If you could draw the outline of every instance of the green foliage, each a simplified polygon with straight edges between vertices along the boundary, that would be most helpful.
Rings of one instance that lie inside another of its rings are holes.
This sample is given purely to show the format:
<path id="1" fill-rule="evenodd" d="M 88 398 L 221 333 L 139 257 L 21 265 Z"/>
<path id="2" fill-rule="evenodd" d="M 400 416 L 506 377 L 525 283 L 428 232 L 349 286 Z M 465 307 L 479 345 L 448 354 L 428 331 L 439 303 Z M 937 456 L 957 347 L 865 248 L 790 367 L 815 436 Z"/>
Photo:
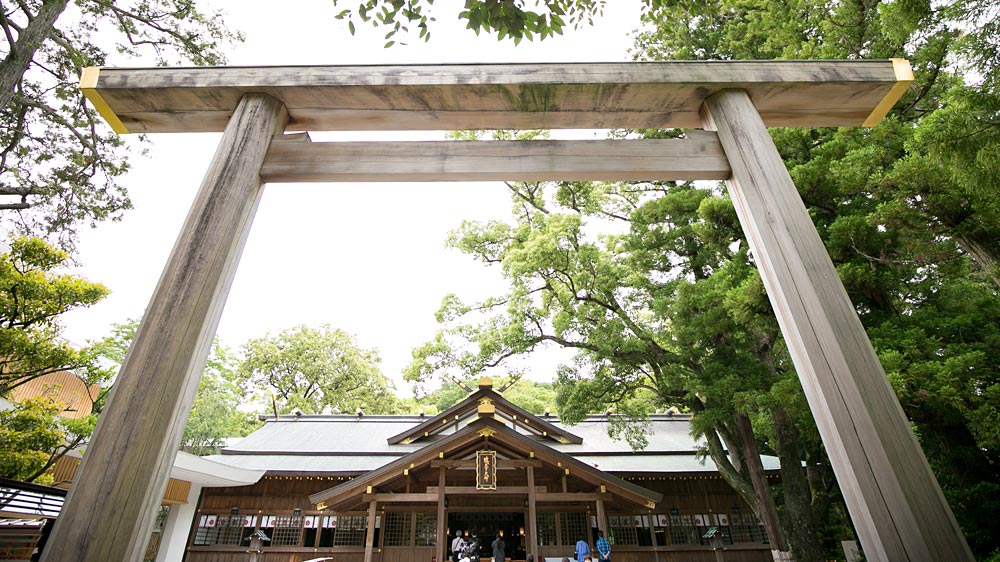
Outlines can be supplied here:
<path id="1" fill-rule="evenodd" d="M 53 453 L 64 441 L 64 435 L 56 415 L 66 407 L 49 397 L 37 397 L 25 400 L 8 410 L 0 411 L 0 477 L 25 481 L 30 481 L 38 477 L 40 472 L 46 467 Z M 44 477 L 38 483 L 48 483 Z"/>
<path id="2" fill-rule="evenodd" d="M 119 218 L 132 206 L 120 178 L 129 168 L 123 141 L 105 126 L 76 85 L 84 68 L 141 56 L 152 57 L 156 64 L 224 64 L 221 47 L 242 37 L 225 29 L 221 13 L 203 12 L 193 0 L 47 0 L 43 2 L 6 2 L 0 24 L 6 40 L 0 52 L 0 196 L 15 197 L 0 204 L 7 212 L 3 219 L 17 230 L 53 240 L 65 248 L 73 248 L 78 225 Z M 105 46 L 94 39 L 109 38 Z"/>
<path id="3" fill-rule="evenodd" d="M 254 415 L 240 408 L 244 405 L 244 392 L 238 383 L 236 373 L 238 358 L 216 338 L 213 344 L 199 383 L 198 389 L 186 424 L 180 445 L 180 450 L 201 456 L 217 453 L 224 444 L 226 438 L 246 436 L 258 426 Z M 112 365 L 115 372 L 122 364 L 139 326 L 139 319 L 131 319 L 123 323 L 114 325 L 110 334 L 93 345 L 94 353 L 104 362 Z M 102 392 L 98 405 L 98 414 L 110 387 Z"/>
<path id="4" fill-rule="evenodd" d="M 216 340 L 206 364 L 181 441 L 181 450 L 200 456 L 218 453 L 225 443 L 226 438 L 246 436 L 259 426 L 253 415 L 240 409 L 244 395 L 236 379 L 237 359 L 230 351 Z"/>
<path id="5" fill-rule="evenodd" d="M 358 348 L 354 337 L 340 330 L 324 325 L 317 329 L 303 326 L 285 330 L 275 336 L 268 336 L 248 341 L 242 348 L 244 359 L 238 368 L 238 380 L 244 388 L 270 403 L 264 394 L 271 393 L 281 414 L 297 409 L 308 414 L 339 412 L 352 413 L 359 407 L 367 414 L 396 413 L 401 407 L 391 382 L 380 371 L 377 351 Z"/>
<path id="6" fill-rule="evenodd" d="M 110 292 L 104 286 L 61 271 L 68 263 L 68 254 L 37 238 L 17 237 L 10 240 L 10 250 L 0 256 L 0 396 L 5 396 L 14 388 L 44 374 L 65 370 L 100 375 L 91 350 L 77 350 L 61 339 L 60 316 L 68 311 L 93 305 L 103 299 Z"/>
<path id="7" fill-rule="evenodd" d="M 537 11 L 525 8 L 523 0 L 468 0 L 457 18 L 466 22 L 466 27 L 478 35 L 482 31 L 496 35 L 498 40 L 511 39 L 517 44 L 524 39 L 532 40 L 537 36 L 540 40 L 563 32 L 568 24 L 574 29 L 584 24 L 592 25 L 594 17 L 602 14 L 606 0 L 543 0 L 537 3 Z M 405 36 L 416 33 L 418 39 L 429 40 L 431 33 L 430 24 L 436 20 L 431 14 L 434 6 L 434 0 L 333 0 L 334 5 L 357 4 L 356 8 L 343 9 L 335 15 L 336 19 L 346 19 L 352 36 L 356 31 L 355 21 L 371 24 L 375 28 L 387 28 L 385 48 L 392 47 L 398 34 Z"/>
<path id="8" fill-rule="evenodd" d="M 529 412 L 538 415 L 555 411 L 555 400 L 556 394 L 552 383 L 540 383 L 519 376 L 514 384 L 505 389 L 502 394 L 505 399 Z M 422 397 L 418 401 L 425 413 L 431 415 L 445 411 L 454 406 L 466 398 L 469 394 L 463 388 L 456 384 L 445 381 L 438 389 Z M 493 380 L 494 389 L 499 389 L 506 385 L 511 379 L 507 377 Z M 471 388 L 476 388 L 479 379 L 465 379 L 464 383 Z"/>
<path id="9" fill-rule="evenodd" d="M 1000 217 L 994 186 L 997 175 L 997 25 L 995 4 L 976 0 L 824 3 L 811 1 L 726 0 L 705 7 L 685 2 L 661 2 L 643 16 L 653 26 L 636 42 L 640 59 L 909 58 L 916 80 L 886 120 L 873 129 L 778 129 L 771 132 L 838 270 L 974 552 L 983 556 L 993 549 L 1000 534 L 995 518 L 986 515 L 994 506 L 982 487 L 998 480 L 995 434 L 998 367 L 994 360 L 998 322 L 995 306 L 1000 279 Z M 798 423 L 807 458 L 816 438 L 809 424 Z M 799 402 L 794 393 L 782 392 L 781 399 Z M 772 442 L 766 426 L 756 426 Z M 747 394 L 733 395 L 745 402 Z"/>

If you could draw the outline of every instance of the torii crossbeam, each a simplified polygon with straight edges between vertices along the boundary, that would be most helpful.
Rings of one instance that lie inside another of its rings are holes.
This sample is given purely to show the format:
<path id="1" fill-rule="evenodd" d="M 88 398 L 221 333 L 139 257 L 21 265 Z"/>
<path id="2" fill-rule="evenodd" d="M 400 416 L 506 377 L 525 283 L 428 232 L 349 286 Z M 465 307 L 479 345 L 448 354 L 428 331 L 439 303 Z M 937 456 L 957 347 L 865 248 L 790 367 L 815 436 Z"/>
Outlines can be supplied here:
<path id="1" fill-rule="evenodd" d="M 873 126 L 880 121 L 913 80 L 907 61 L 880 61 L 794 61 L 216 68 L 87 69 L 80 86 L 112 127 L 120 133 L 224 131 L 222 140 L 150 302 L 42 560 L 50 562 L 123 562 L 140 559 L 251 222 L 265 181 L 636 180 L 725 179 L 869 561 L 973 561 L 970 550 L 916 440 L 831 261 L 767 131 L 768 126 Z M 310 143 L 307 135 L 282 135 L 285 131 L 546 128 L 664 128 L 705 128 L 707 132 L 672 141 L 561 141 L 513 143 Z"/>

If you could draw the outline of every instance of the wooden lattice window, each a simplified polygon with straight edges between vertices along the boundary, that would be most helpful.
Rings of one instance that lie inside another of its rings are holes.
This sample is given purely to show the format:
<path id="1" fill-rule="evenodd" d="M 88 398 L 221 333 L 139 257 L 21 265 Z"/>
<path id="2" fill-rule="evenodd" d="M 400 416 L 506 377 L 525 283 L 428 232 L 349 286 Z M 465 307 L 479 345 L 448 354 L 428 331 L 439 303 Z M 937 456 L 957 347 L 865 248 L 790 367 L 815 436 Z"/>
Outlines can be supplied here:
<path id="1" fill-rule="evenodd" d="M 639 545 L 636 529 L 634 516 L 628 515 L 622 515 L 620 516 L 608 516 L 609 538 L 612 544 L 623 545 Z"/>
<path id="2" fill-rule="evenodd" d="M 366 528 L 366 516 L 360 515 L 358 516 L 339 516 L 337 528 L 333 540 L 333 546 L 364 546 L 365 542 Z"/>
<path id="3" fill-rule="evenodd" d="M 699 536 L 691 515 L 670 515 L 670 532 L 671 544 L 677 545 L 686 544 L 699 544 Z"/>
<path id="4" fill-rule="evenodd" d="M 538 512 L 536 515 L 536 524 L 538 536 L 538 545 L 543 546 L 552 546 L 556 545 L 556 535 L 555 514 L 550 512 Z"/>
<path id="5" fill-rule="evenodd" d="M 384 539 L 384 546 L 410 546 L 410 538 L 411 522 L 412 518 L 410 513 L 388 512 L 385 514 Z"/>
<path id="6" fill-rule="evenodd" d="M 575 545 L 578 540 L 582 539 L 590 543 L 591 541 L 591 534 L 588 523 L 586 513 L 582 512 L 565 512 L 560 514 L 561 539 L 563 545 Z"/>
<path id="7" fill-rule="evenodd" d="M 416 520 L 415 546 L 436 546 L 437 528 L 437 513 L 416 513 Z"/>
<path id="8" fill-rule="evenodd" d="M 270 546 L 300 546 L 301 542 L 303 523 L 302 516 L 279 516 L 274 518 L 274 526 L 270 538 Z"/>
<path id="9" fill-rule="evenodd" d="M 730 526 L 733 542 L 738 543 L 768 543 L 768 538 L 764 527 L 757 522 L 756 516 L 752 513 L 734 513 L 730 515 Z"/>
<path id="10" fill-rule="evenodd" d="M 239 545 L 243 534 L 243 517 L 236 515 L 210 515 L 201 515 L 195 534 L 193 545 Z"/>

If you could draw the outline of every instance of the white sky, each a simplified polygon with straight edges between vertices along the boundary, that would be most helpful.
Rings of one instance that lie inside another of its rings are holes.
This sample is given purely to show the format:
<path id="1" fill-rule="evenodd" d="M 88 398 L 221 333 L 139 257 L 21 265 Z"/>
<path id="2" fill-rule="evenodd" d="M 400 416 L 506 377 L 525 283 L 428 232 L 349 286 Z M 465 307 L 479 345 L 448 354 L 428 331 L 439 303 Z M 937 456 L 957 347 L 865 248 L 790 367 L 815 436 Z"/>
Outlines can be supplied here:
<path id="1" fill-rule="evenodd" d="M 400 380 L 400 370 L 409 362 L 411 349 L 431 338 L 438 328 L 433 316 L 445 294 L 453 292 L 470 301 L 503 291 L 500 274 L 443 245 L 447 234 L 463 220 L 509 219 L 510 200 L 502 183 L 461 183 L 269 184 L 265 191 L 217 332 L 223 343 L 235 350 L 247 340 L 302 324 L 317 326 L 326 323 L 355 335 L 362 347 L 379 349 L 384 373 L 397 380 L 397 389 L 409 393 Z M 435 22 L 430 43 L 418 41 L 383 49 L 385 31 L 361 26 L 352 38 L 329 0 L 301 0 L 284 4 L 295 9 L 281 9 L 271 0 L 221 0 L 214 2 L 228 13 L 228 25 L 246 33 L 246 42 L 231 49 L 228 64 L 249 66 L 282 65 L 516 62 L 596 62 L 629 60 L 630 32 L 639 25 L 639 0 L 611 0 L 596 26 L 537 42 L 501 42 L 484 34 L 478 37 L 456 22 L 463 0 L 434 1 Z M 106 336 L 112 324 L 142 315 L 217 143 L 219 134 L 172 135 L 152 135 L 148 158 L 135 154 L 132 170 L 124 180 L 135 206 L 121 223 L 104 223 L 81 234 L 78 274 L 107 285 L 113 294 L 93 308 L 65 314 L 65 337 L 79 344 Z M 410 140 L 418 138 L 442 139 L 443 132 L 382 134 L 341 133 L 337 138 Z M 530 373 L 531 378 L 550 381 L 552 365 L 542 360 Z M 111 60 L 109 65 L 129 66 L 128 62 Z M 344 6 L 357 6 L 357 0 L 343 0 Z"/>

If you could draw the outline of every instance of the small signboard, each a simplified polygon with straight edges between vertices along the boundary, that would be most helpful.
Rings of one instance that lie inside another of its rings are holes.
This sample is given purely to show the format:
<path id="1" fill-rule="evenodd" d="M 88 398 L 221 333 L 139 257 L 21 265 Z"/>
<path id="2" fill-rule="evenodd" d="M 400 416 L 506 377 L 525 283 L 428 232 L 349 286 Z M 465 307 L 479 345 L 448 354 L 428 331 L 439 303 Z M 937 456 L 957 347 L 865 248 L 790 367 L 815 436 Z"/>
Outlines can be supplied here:
<path id="1" fill-rule="evenodd" d="M 496 479 L 496 451 L 482 450 L 478 450 L 476 456 L 476 490 L 497 490 Z"/>

